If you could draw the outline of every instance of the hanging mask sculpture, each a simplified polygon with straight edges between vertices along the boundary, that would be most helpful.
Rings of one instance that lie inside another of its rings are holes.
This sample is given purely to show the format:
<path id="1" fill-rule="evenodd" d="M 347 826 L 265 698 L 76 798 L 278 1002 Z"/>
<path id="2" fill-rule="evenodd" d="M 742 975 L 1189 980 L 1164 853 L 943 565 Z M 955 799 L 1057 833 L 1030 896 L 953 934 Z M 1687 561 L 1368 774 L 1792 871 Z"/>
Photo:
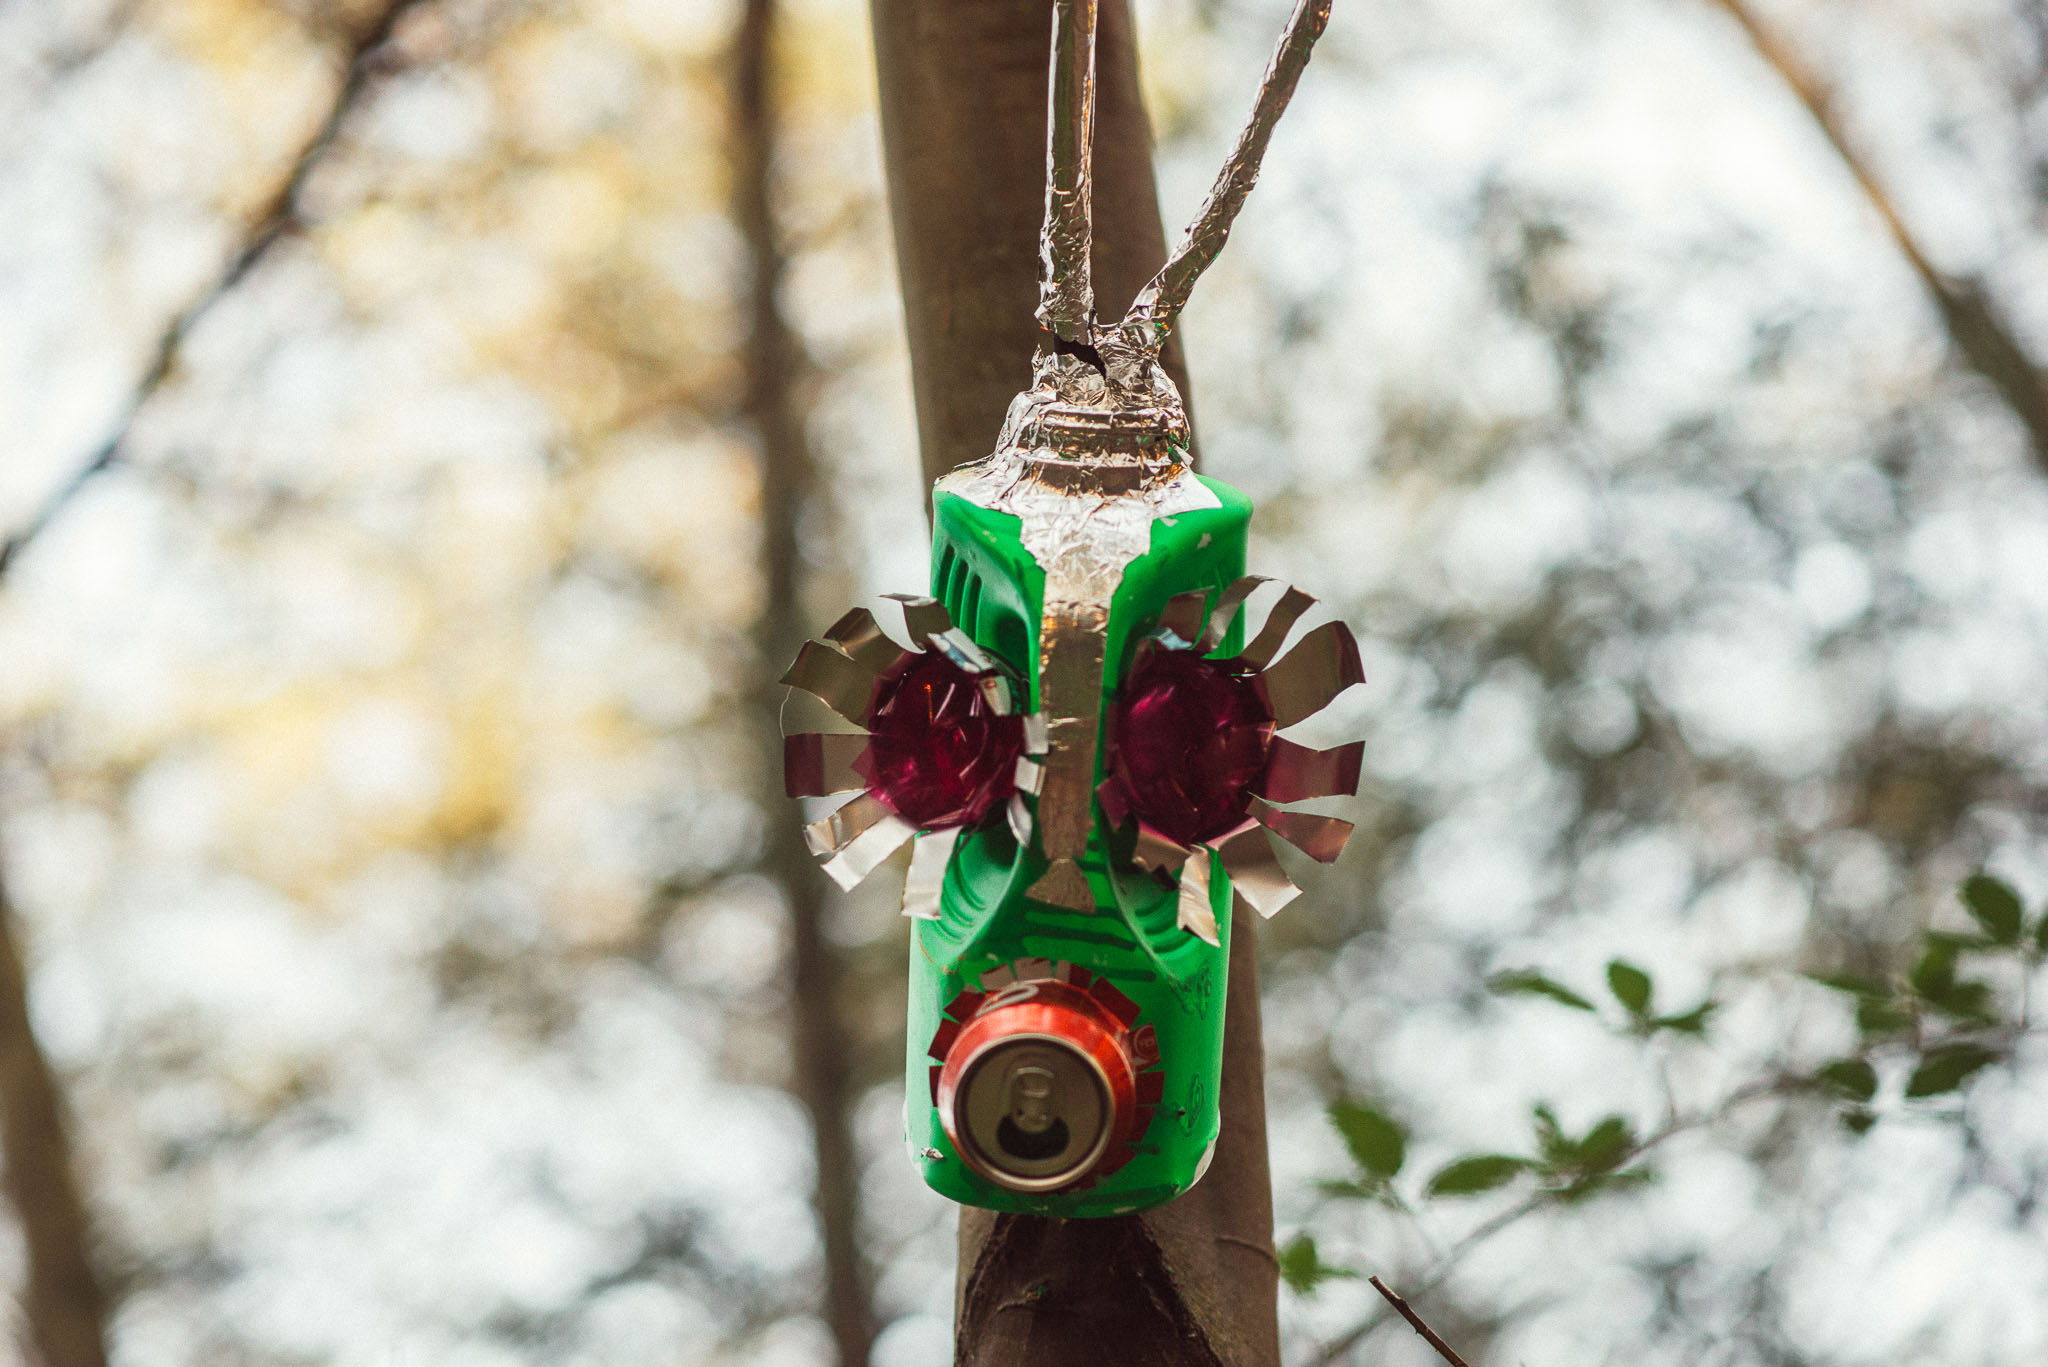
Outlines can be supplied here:
<path id="1" fill-rule="evenodd" d="M 1270 917 L 1298 893 L 1274 857 L 1272 836 L 1327 864 L 1342 850 L 1350 825 L 1284 804 L 1356 791 L 1361 745 L 1312 750 L 1277 735 L 1362 680 L 1357 644 L 1340 621 L 1289 638 L 1314 601 L 1301 591 L 1243 575 L 1251 503 L 1240 492 L 1191 472 L 1186 412 L 1158 354 L 1197 277 L 1219 251 L 1330 9 L 1330 0 L 1299 0 L 1244 130 L 1193 228 L 1118 325 L 1097 326 L 1090 275 L 1095 0 L 1055 0 L 1040 321 L 1056 341 L 1036 357 L 1032 387 L 1013 401 L 993 455 L 944 476 L 935 487 L 931 597 L 891 597 L 885 622 L 858 608 L 803 650 L 784 679 L 862 730 L 787 736 L 784 774 L 793 797 L 853 796 L 807 829 L 833 879 L 848 888 L 914 840 L 903 905 L 915 924 L 910 959 L 907 1140 L 931 1187 L 967 1205 L 1070 1217 L 1121 1214 L 1165 1203 L 1198 1181 L 1216 1144 L 1232 897 Z"/>

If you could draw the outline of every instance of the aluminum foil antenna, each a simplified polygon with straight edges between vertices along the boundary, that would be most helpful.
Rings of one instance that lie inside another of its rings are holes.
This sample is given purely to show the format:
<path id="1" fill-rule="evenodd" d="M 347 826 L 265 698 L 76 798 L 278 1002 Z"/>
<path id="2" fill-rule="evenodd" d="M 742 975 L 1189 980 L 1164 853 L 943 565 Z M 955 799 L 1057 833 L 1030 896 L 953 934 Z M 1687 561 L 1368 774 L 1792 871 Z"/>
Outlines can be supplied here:
<path id="1" fill-rule="evenodd" d="M 1202 208 L 1160 271 L 1139 293 L 1121 321 L 1108 328 L 1097 324 L 1092 279 L 1092 149 L 1095 100 L 1096 0 L 1055 0 L 1048 106 L 1046 210 L 1041 233 L 1041 283 L 1037 319 L 1053 340 L 1036 355 L 1033 390 L 1014 407 L 1004 436 L 1025 448 L 1044 447 L 1081 462 L 1137 460 L 1157 474 L 1164 452 L 1142 450 L 1164 444 L 1174 449 L 1168 467 L 1182 463 L 1189 438 L 1181 397 L 1158 364 L 1159 353 L 1198 279 L 1221 252 L 1235 218 L 1255 183 L 1266 148 L 1330 15 L 1332 0 L 1298 0 L 1262 82 L 1251 113 Z"/>

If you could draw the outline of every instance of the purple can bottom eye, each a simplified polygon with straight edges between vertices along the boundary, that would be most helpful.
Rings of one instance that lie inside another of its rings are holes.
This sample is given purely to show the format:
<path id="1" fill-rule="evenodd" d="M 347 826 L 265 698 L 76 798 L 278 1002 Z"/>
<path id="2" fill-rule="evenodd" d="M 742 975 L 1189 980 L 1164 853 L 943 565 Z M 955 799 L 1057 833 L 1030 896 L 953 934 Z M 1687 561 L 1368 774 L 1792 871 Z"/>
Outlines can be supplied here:
<path id="1" fill-rule="evenodd" d="M 1231 830 L 1246 818 L 1253 784 L 1265 772 L 1274 726 L 1272 713 L 1261 699 L 1249 666 L 1147 643 L 1128 674 L 1113 709 L 1110 769 L 1133 815 L 1172 841 L 1189 846 Z"/>
<path id="2" fill-rule="evenodd" d="M 869 719 L 870 741 L 854 767 L 881 801 L 910 825 L 924 830 L 982 824 L 1015 790 L 1015 765 L 1024 748 L 1022 718 L 996 713 L 975 677 L 939 653 L 917 654 L 879 681 Z"/>

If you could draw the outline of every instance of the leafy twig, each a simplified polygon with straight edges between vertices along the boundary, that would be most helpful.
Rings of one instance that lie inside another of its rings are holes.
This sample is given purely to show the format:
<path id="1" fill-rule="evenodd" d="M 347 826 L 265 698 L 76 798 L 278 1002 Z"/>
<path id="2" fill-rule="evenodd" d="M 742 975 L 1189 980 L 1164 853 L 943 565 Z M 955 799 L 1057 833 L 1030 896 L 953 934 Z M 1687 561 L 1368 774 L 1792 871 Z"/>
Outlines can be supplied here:
<path id="1" fill-rule="evenodd" d="M 350 44 L 343 78 L 323 120 L 300 149 L 284 179 L 250 221 L 242 244 L 207 287 L 170 320 L 158 337 L 149 362 L 133 386 L 110 431 L 100 444 L 45 500 L 30 518 L 0 545 L 0 577 L 4 577 L 18 557 L 95 478 L 120 462 L 126 442 L 141 411 L 169 379 L 185 342 L 194 327 L 264 259 L 282 237 L 300 222 L 300 199 L 310 175 L 332 147 L 343 124 L 386 63 L 385 49 L 403 15 L 424 0 L 387 0 L 383 8 Z"/>
<path id="2" fill-rule="evenodd" d="M 1375 1275 L 1369 1278 L 1369 1284 L 1453 1367 L 1469 1367 L 1468 1363 L 1412 1309 L 1408 1302 L 1391 1289 L 1381 1278 Z"/>
<path id="3" fill-rule="evenodd" d="M 1734 1090 L 1712 1109 L 1671 1120 L 1623 1151 L 1611 1166 L 1619 1169 L 1679 1134 L 1718 1123 L 1737 1107 L 1765 1097 L 1812 1090 L 1812 1080 L 1795 1074 L 1780 1074 Z M 1542 1187 L 1487 1219 L 1453 1243 L 1413 1292 L 1417 1297 L 1429 1294 L 1443 1284 L 1471 1251 L 1521 1220 L 1573 1193 L 1570 1187 Z M 1389 1319 L 1387 1312 L 1378 1310 L 1329 1342 L 1310 1359 L 1311 1367 L 1330 1367 Z"/>

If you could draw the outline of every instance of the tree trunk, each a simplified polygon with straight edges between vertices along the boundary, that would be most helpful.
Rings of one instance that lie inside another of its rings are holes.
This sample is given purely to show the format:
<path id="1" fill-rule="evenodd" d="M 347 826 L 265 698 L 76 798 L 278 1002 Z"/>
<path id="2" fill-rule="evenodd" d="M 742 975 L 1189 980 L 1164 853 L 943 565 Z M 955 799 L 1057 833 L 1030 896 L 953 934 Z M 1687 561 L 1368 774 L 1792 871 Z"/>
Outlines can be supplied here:
<path id="1" fill-rule="evenodd" d="M 28 1349 L 39 1367 L 104 1367 L 101 1290 L 88 1258 L 88 1221 L 74 1172 L 63 1098 L 57 1080 L 32 1031 L 28 1009 L 26 968 L 18 941 L 13 910 L 0 879 L 0 1144 L 4 1144 L 4 1185 L 22 1230 L 27 1266 L 21 1309 Z"/>
<path id="2" fill-rule="evenodd" d="M 778 113 L 773 76 L 774 1 L 747 0 L 732 51 L 734 214 L 750 254 L 749 332 L 745 353 L 745 412 L 758 440 L 762 486 L 762 556 L 768 583 L 757 634 L 758 675 L 755 725 L 763 758 L 779 755 L 780 671 L 807 635 L 800 594 L 798 521 L 814 484 L 799 386 L 805 358 L 781 311 L 778 294 L 786 264 L 774 211 L 771 186 Z M 791 932 L 787 979 L 792 1037 L 793 1086 L 812 1123 L 816 1177 L 814 1201 L 824 1260 L 822 1313 L 832 1333 L 841 1367 L 867 1367 L 875 1333 L 869 1272 L 859 1244 L 859 1161 L 849 1122 L 853 1083 L 850 1047 L 841 1010 L 842 964 L 823 931 L 828 895 L 825 878 L 809 856 L 799 825 L 780 809 L 779 765 L 769 762 L 762 780 L 773 796 L 763 868 L 783 889 Z"/>
<path id="3" fill-rule="evenodd" d="M 1008 400 L 1029 382 L 1044 186 L 1050 0 L 872 0 L 887 175 L 904 301 L 926 477 L 990 453 Z M 1191 1193 L 1139 1217 L 1063 1221 L 962 1209 L 956 1338 L 958 1367 L 1098 1362 L 1127 1367 L 1267 1367 L 1278 1362 L 1277 1279 L 1263 1105 L 1263 1070 L 1253 917 L 1235 916 L 1218 1147 L 1210 1171 Z M 1164 260 L 1165 248 L 1126 0 L 1102 0 L 1098 34 L 1094 276 L 1102 315 L 1114 319 Z M 1165 362 L 1187 392 L 1178 354 L 1170 350 Z"/>

